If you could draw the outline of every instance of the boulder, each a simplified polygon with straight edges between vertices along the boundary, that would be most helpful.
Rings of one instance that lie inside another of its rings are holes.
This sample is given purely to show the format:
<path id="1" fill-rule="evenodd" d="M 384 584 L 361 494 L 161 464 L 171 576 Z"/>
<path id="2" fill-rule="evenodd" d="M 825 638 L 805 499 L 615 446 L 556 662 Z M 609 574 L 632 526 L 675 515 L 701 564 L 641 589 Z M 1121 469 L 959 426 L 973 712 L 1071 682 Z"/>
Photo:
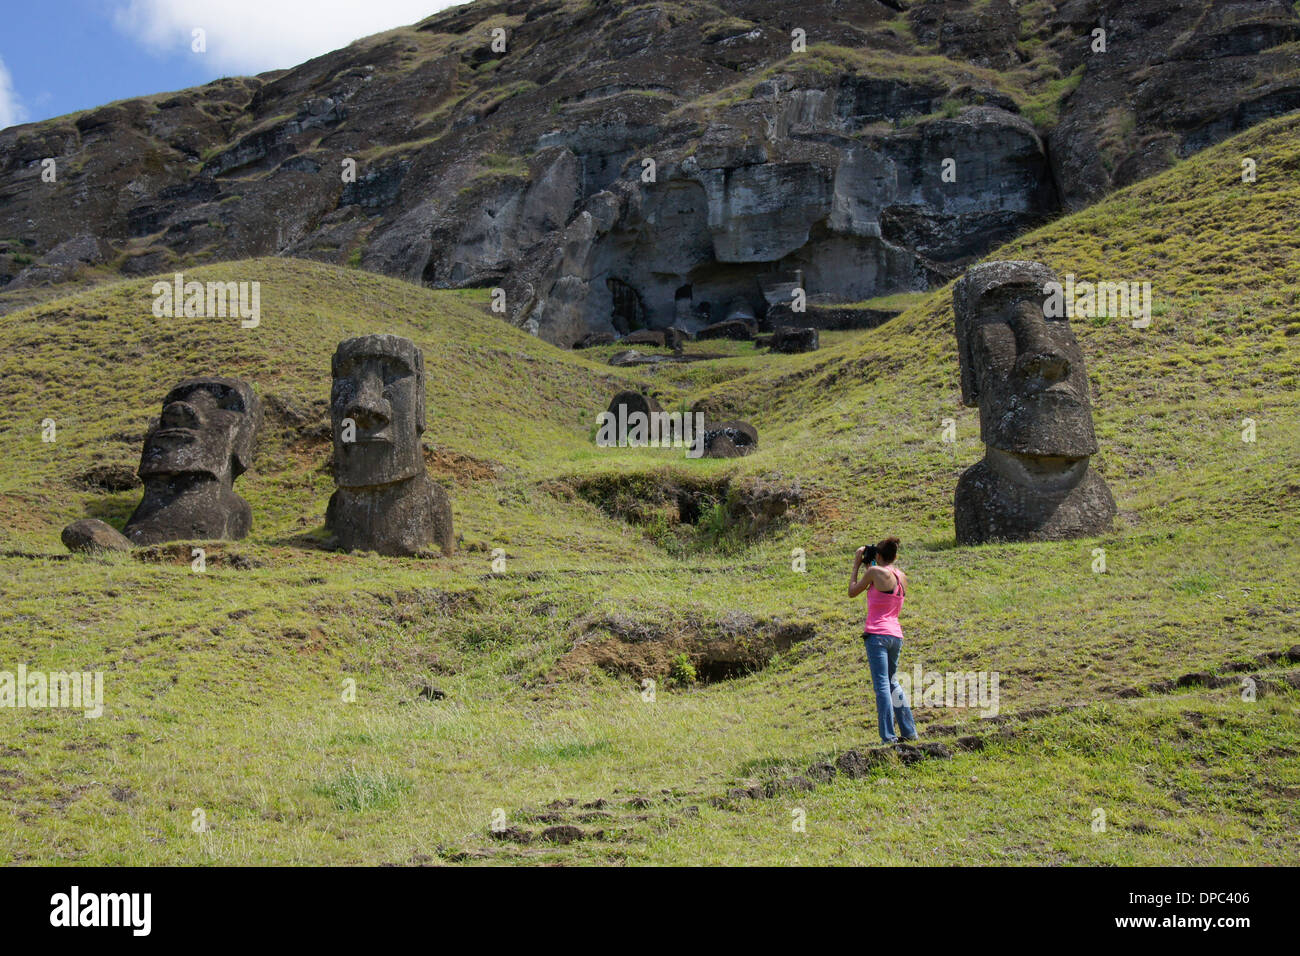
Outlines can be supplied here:
<path id="1" fill-rule="evenodd" d="M 758 438 L 756 429 L 746 421 L 735 420 L 706 424 L 704 432 L 704 457 L 716 458 L 737 457 L 747 455 L 757 450 Z"/>
<path id="2" fill-rule="evenodd" d="M 582 349 L 614 344 L 616 340 L 614 333 L 610 332 L 592 332 L 577 341 L 573 347 L 576 349 Z"/>
<path id="3" fill-rule="evenodd" d="M 671 327 L 663 329 L 641 329 L 630 333 L 621 340 L 625 345 L 646 345 L 676 349 L 680 349 L 685 338 L 684 332 L 676 328 Z"/>
<path id="4" fill-rule="evenodd" d="M 663 410 L 655 398 L 636 391 L 626 390 L 616 394 L 611 401 L 607 410 L 611 415 L 619 416 L 619 406 L 626 406 L 625 417 L 637 412 L 649 415 Z"/>
<path id="5" fill-rule="evenodd" d="M 630 333 L 622 338 L 623 343 L 629 345 L 645 345 L 661 347 L 665 347 L 665 336 L 662 330 L 641 329 Z"/>
<path id="6" fill-rule="evenodd" d="M 819 331 L 814 328 L 798 328 L 783 326 L 776 329 L 771 339 L 770 347 L 772 351 L 787 354 L 815 351 L 819 348 Z"/>
<path id="7" fill-rule="evenodd" d="M 728 339 L 742 341 L 748 341 L 754 339 L 756 332 L 755 327 L 748 322 L 739 320 L 725 320 L 707 326 L 696 333 L 696 338 L 701 340 L 714 339 Z"/>
<path id="8" fill-rule="evenodd" d="M 70 524 L 63 529 L 61 536 L 62 542 L 69 551 L 83 553 L 94 553 L 104 551 L 130 551 L 132 543 L 122 534 L 101 520 L 95 519 L 81 519 Z"/>

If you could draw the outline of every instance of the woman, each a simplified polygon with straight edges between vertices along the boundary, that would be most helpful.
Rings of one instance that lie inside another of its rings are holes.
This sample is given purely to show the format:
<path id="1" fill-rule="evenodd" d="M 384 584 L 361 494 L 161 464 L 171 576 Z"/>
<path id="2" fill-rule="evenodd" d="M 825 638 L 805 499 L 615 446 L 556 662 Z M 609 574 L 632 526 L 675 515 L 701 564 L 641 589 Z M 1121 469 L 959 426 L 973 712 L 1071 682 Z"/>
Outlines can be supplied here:
<path id="1" fill-rule="evenodd" d="M 868 609 L 863 635 L 876 701 L 879 732 L 884 743 L 896 743 L 900 737 L 895 733 L 895 721 L 903 740 L 914 740 L 917 736 L 913 716 L 902 688 L 895 678 L 903 637 L 898 615 L 905 598 L 907 576 L 892 564 L 896 557 L 899 541 L 898 537 L 890 537 L 873 546 L 857 549 L 848 594 L 851 599 L 866 589 Z M 868 564 L 864 578 L 859 582 L 859 573 L 864 563 Z"/>

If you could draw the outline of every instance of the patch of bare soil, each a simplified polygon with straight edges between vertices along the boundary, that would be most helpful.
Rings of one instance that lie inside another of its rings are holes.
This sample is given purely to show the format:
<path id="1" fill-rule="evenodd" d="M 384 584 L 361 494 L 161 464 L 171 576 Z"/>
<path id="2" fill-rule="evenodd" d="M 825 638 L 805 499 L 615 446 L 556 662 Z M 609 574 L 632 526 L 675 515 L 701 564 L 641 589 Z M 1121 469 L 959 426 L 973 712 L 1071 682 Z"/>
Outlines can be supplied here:
<path id="1" fill-rule="evenodd" d="M 549 482 L 545 490 L 560 497 L 579 497 L 597 506 L 609 516 L 646 529 L 652 538 L 663 544 L 665 529 L 679 541 L 703 546 L 728 544 L 759 537 L 781 524 L 807 497 L 798 480 L 786 481 L 779 475 L 739 478 L 734 476 L 706 477 L 682 474 L 666 468 L 643 473 L 600 475 L 579 480 Z"/>
<path id="2" fill-rule="evenodd" d="M 98 463 L 75 476 L 73 482 L 76 487 L 87 491 L 112 493 L 126 491 L 139 487 L 142 483 L 137 476 L 135 466 L 125 463 Z"/>
<path id="3" fill-rule="evenodd" d="M 639 681 L 648 678 L 661 682 L 682 679 L 682 657 L 689 661 L 697 682 L 708 683 L 740 677 L 764 669 L 774 656 L 815 635 L 812 625 L 771 619 L 761 621 L 743 612 L 731 612 L 714 621 L 689 618 L 661 623 L 637 621 L 619 614 L 581 620 L 574 625 L 577 633 L 572 649 L 558 661 L 551 678 L 562 680 L 583 679 L 599 672 L 627 676 Z"/>
<path id="4" fill-rule="evenodd" d="M 204 568 L 230 568 L 238 570 L 248 570 L 263 566 L 264 562 L 237 551 L 227 550 L 228 542 L 178 542 L 140 547 L 131 552 L 135 559 L 144 563 L 192 565 L 196 556 L 192 553 L 196 549 L 203 549 Z"/>
<path id="5" fill-rule="evenodd" d="M 424 457 L 431 475 L 451 477 L 457 484 L 466 485 L 478 481 L 494 481 L 504 472 L 504 466 L 498 463 L 468 455 L 445 447 L 431 447 L 425 446 Z"/>

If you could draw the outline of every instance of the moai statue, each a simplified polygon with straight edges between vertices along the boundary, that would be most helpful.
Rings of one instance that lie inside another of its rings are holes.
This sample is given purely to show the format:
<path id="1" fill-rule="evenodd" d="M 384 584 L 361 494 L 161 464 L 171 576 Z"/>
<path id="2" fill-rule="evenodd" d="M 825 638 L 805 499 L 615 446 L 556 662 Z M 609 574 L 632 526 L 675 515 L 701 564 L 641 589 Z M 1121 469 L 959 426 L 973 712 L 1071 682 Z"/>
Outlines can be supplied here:
<path id="1" fill-rule="evenodd" d="M 1098 451 L 1092 423 L 1088 380 L 1082 353 L 1066 317 L 1048 317 L 1043 306 L 1049 295 L 1046 283 L 1060 281 L 1044 264 L 1027 261 L 997 261 L 974 266 L 955 285 L 953 296 L 963 404 L 979 406 L 981 437 L 987 446 L 984 459 L 961 474 L 955 494 L 956 539 L 960 545 L 996 540 L 1051 540 L 1093 535 L 1108 531 L 1117 508 L 1103 478 L 1090 467 L 1090 456 Z"/>
<path id="2" fill-rule="evenodd" d="M 447 493 L 427 476 L 421 437 L 426 423 L 424 363 L 421 350 L 410 340 L 385 333 L 350 339 L 340 343 L 333 357 L 331 403 L 336 489 L 327 507 L 326 526 L 337 549 L 374 551 L 386 555 L 414 555 L 437 547 L 449 556 L 453 545 L 452 514 Z"/>
<path id="3" fill-rule="evenodd" d="M 125 526 L 124 533 L 132 544 L 145 545 L 175 540 L 244 538 L 251 529 L 252 516 L 249 504 L 232 490 L 234 480 L 251 466 L 256 439 L 262 420 L 261 404 L 249 383 L 217 376 L 185 380 L 173 388 L 164 399 L 161 416 L 146 435 L 138 474 L 144 484 L 144 496 Z"/>

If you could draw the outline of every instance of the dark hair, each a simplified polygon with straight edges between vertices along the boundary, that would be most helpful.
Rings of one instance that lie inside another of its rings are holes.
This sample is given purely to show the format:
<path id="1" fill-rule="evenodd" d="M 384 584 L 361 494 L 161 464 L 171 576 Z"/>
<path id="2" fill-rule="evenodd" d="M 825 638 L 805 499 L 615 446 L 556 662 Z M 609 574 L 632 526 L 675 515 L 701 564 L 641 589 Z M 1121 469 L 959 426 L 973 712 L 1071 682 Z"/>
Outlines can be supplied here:
<path id="1" fill-rule="evenodd" d="M 878 562 L 886 565 L 893 562 L 896 557 L 898 548 L 900 541 L 898 537 L 888 537 L 878 543 L 876 547 Z"/>

